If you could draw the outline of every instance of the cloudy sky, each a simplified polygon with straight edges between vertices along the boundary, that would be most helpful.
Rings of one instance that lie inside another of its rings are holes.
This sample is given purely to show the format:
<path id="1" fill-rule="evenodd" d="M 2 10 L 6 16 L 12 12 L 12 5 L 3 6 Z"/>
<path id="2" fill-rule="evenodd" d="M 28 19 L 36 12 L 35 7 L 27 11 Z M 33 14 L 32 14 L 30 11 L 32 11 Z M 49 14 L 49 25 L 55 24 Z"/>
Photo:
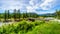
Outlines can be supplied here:
<path id="1" fill-rule="evenodd" d="M 20 9 L 22 13 L 23 12 L 27 12 L 25 11 L 30 12 L 34 12 L 40 14 L 51 13 L 55 12 L 56 9 L 60 9 L 60 0 L 0 0 L 0 13 L 4 12 L 4 10 L 10 10 L 11 13 L 13 9 Z"/>

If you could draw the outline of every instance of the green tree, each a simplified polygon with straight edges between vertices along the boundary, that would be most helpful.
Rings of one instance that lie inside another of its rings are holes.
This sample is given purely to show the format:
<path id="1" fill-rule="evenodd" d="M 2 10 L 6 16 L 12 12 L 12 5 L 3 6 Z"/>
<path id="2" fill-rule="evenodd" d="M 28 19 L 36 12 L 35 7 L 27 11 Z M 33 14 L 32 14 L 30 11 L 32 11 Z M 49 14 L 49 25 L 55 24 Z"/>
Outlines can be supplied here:
<path id="1" fill-rule="evenodd" d="M 7 12 L 8 18 L 9 20 L 10 18 L 10 14 L 9 10 L 7 10 L 8 14 Z"/>
<path id="2" fill-rule="evenodd" d="M 16 20 L 16 9 L 14 9 L 13 16 L 14 20 Z"/>
<path id="3" fill-rule="evenodd" d="M 22 13 L 23 20 L 25 17 L 25 13 Z"/>
<path id="4" fill-rule="evenodd" d="M 4 21 L 8 20 L 7 19 L 7 10 L 5 10 L 4 17 Z"/>
<path id="5" fill-rule="evenodd" d="M 0 14 L 0 22 L 1 20 L 1 12 Z"/>
<path id="6" fill-rule="evenodd" d="M 56 10 L 56 14 L 57 18 L 60 18 L 60 10 Z"/>
<path id="7" fill-rule="evenodd" d="M 21 15 L 20 10 L 21 9 L 18 9 L 17 14 L 17 18 L 20 20 Z"/>

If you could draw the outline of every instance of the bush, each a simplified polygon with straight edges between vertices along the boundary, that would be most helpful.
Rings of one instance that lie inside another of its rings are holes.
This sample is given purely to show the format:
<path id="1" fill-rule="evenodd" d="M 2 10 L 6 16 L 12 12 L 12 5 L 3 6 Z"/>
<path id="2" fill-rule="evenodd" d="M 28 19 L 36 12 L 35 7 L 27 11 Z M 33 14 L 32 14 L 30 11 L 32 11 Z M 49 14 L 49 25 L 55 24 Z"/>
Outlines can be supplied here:
<path id="1" fill-rule="evenodd" d="M 60 24 L 56 23 L 47 23 L 43 24 L 39 25 L 41 26 L 36 26 L 34 30 L 33 28 L 33 31 L 26 33 L 29 34 L 60 34 Z"/>
<path id="2" fill-rule="evenodd" d="M 1 28 L 0 26 L 0 34 L 60 34 L 60 26 L 59 22 L 49 21 L 51 22 L 46 23 L 43 21 L 36 21 L 34 22 L 26 21 L 25 20 L 17 23 L 15 23 L 11 24 L 2 26 Z"/>
<path id="3" fill-rule="evenodd" d="M 39 21 L 33 22 L 31 22 L 23 20 L 23 21 L 16 23 L 11 24 L 2 26 L 1 28 L 0 26 L 0 34 L 4 34 L 2 33 L 7 34 L 14 33 L 12 34 L 22 33 L 26 33 L 33 30 L 35 27 L 35 26 L 39 25 L 43 22 L 37 22 Z M 37 24 L 38 25 L 36 25 L 36 24 Z"/>

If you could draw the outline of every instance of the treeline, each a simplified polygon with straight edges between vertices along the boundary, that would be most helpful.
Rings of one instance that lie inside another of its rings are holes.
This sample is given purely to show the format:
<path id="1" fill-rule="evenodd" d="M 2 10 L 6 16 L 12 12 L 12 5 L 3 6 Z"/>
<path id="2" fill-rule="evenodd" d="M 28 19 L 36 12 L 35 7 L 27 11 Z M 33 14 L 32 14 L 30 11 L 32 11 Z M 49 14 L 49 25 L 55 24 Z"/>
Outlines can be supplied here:
<path id="1" fill-rule="evenodd" d="M 28 12 L 24 13 L 21 13 L 20 9 L 16 10 L 15 8 L 13 11 L 13 13 L 9 13 L 11 12 L 9 10 L 5 10 L 5 12 L 4 13 L 0 13 L 0 19 L 5 19 L 5 21 L 8 19 L 14 18 L 14 20 L 19 19 L 20 21 L 20 18 L 37 18 L 39 15 L 35 13 L 26 13 Z"/>

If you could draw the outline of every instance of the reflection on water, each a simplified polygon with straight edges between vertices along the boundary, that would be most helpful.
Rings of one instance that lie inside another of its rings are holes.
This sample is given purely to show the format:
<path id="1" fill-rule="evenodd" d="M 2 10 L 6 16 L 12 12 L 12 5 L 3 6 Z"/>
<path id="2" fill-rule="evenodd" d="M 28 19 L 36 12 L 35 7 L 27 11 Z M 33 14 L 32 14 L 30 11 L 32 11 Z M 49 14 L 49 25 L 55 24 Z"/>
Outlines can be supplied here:
<path id="1" fill-rule="evenodd" d="M 7 25 L 5 24 L 10 24 L 14 22 L 0 22 L 0 26 L 5 25 L 3 24 Z"/>
<path id="2" fill-rule="evenodd" d="M 4 23 L 0 22 L 0 26 L 2 26 L 2 24 Z"/>

